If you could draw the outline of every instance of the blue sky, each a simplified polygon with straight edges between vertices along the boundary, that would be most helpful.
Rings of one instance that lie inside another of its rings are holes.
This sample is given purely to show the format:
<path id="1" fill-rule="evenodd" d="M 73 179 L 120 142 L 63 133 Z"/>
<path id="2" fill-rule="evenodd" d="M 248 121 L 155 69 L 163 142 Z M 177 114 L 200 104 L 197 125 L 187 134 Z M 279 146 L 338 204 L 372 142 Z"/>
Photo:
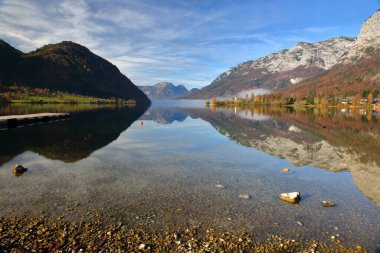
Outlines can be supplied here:
<path id="1" fill-rule="evenodd" d="M 185 85 L 189 88 L 202 87 L 209 84 L 220 74 L 238 63 L 249 60 L 253 60 L 266 54 L 290 47 L 300 41 L 316 42 L 339 36 L 357 36 L 364 21 L 380 7 L 380 1 L 370 0 L 215 0 L 116 0 L 112 1 L 88 0 L 0 0 L 0 38 L 25 52 L 30 51 L 45 44 L 59 42 L 63 40 L 70 40 L 84 45 L 97 54 L 112 62 L 137 85 L 152 85 L 161 81 L 168 81 Z"/>

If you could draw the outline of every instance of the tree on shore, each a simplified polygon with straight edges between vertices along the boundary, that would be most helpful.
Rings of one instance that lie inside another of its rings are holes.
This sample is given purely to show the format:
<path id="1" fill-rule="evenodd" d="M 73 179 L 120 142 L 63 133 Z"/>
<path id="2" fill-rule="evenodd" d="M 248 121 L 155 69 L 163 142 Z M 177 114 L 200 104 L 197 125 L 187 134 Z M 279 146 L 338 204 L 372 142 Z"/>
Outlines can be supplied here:
<path id="1" fill-rule="evenodd" d="M 370 106 L 373 102 L 373 94 L 370 92 L 367 96 L 367 102 Z"/>

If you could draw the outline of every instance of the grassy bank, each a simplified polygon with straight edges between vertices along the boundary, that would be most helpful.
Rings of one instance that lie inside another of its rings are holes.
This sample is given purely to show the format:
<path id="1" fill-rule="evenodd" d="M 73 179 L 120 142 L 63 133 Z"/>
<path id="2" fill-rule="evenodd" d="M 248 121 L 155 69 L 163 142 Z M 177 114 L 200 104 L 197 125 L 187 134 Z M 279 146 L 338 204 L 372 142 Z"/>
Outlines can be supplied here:
<path id="1" fill-rule="evenodd" d="M 117 98 L 101 98 L 89 96 L 85 96 L 77 94 L 73 94 L 65 92 L 57 91 L 52 91 L 48 89 L 33 89 L 22 87 L 10 87 L 8 88 L 3 88 L 0 92 L 0 103 L 8 103 L 19 104 L 23 103 L 44 104 L 131 104 L 129 105 L 136 104 L 136 100 L 128 100 Z"/>

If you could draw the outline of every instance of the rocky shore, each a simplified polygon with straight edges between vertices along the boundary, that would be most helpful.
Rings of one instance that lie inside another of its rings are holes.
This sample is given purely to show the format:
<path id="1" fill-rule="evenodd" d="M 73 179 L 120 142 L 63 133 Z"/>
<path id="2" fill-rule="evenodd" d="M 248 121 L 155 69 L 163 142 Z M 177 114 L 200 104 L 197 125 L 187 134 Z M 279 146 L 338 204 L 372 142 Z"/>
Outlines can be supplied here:
<path id="1" fill-rule="evenodd" d="M 243 232 L 234 234 L 218 232 L 211 228 L 197 227 L 185 228 L 173 231 L 165 227 L 160 231 L 149 231 L 136 228 L 131 228 L 119 222 L 105 222 L 101 215 L 94 215 L 89 222 L 72 222 L 62 219 L 51 219 L 42 213 L 39 217 L 30 218 L 24 217 L 0 218 L 0 252 L 366 252 L 361 246 L 343 246 L 340 241 L 320 242 L 313 240 L 307 240 L 299 241 L 286 239 L 279 236 L 268 235 L 267 241 L 255 241 L 255 235 Z"/>

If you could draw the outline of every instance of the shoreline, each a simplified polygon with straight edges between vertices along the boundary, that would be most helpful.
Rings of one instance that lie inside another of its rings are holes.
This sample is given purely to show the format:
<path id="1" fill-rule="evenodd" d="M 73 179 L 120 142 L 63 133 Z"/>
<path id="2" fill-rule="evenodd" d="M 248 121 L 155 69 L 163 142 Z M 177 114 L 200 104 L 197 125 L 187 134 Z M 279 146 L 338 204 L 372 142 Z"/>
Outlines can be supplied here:
<path id="1" fill-rule="evenodd" d="M 87 105 L 85 104 L 92 105 L 103 105 L 101 104 L 108 105 L 120 105 L 118 104 L 125 105 L 136 105 L 136 101 L 134 100 L 129 100 L 120 102 L 107 101 L 109 102 L 103 101 L 99 102 L 89 101 L 18 101 L 4 102 L 0 103 L 0 105 L 14 105 L 21 104 L 40 105 L 46 104 L 59 105 Z"/>
<path id="2" fill-rule="evenodd" d="M 0 88 L 0 104 L 65 104 L 136 104 L 137 101 L 134 99 L 128 99 L 112 97 L 104 98 L 86 95 L 75 94 L 71 93 L 58 91 L 54 92 L 48 89 L 44 89 L 41 91 L 38 89 L 32 89 L 29 91 L 25 91 L 25 89 L 19 88 L 19 90 L 11 91 L 2 91 Z"/>
<path id="3" fill-rule="evenodd" d="M 205 227 L 186 227 L 174 230 L 165 227 L 158 231 L 149 231 L 139 228 L 131 227 L 115 220 L 106 222 L 100 214 L 94 214 L 90 221 L 73 222 L 62 219 L 51 219 L 42 213 L 37 217 L 16 217 L 8 218 L 0 217 L 0 251 L 9 252 L 42 251 L 57 252 L 64 251 L 93 252 L 97 251 L 170 252 L 219 252 L 223 251 L 228 252 L 302 252 L 313 252 L 317 251 L 324 252 L 367 252 L 364 248 L 358 245 L 347 246 L 338 240 L 334 240 L 323 242 L 311 239 L 297 240 L 287 239 L 277 235 L 268 235 L 267 240 L 257 240 L 254 234 L 243 232 L 234 233 L 222 232 L 216 232 L 213 228 Z"/>
<path id="4" fill-rule="evenodd" d="M 330 105 L 326 106 L 318 105 L 296 105 L 292 104 L 290 105 L 272 104 L 268 103 L 264 104 L 237 104 L 233 103 L 229 104 L 230 103 L 222 104 L 215 104 L 209 103 L 211 104 L 206 104 L 206 107 L 217 107 L 221 108 L 225 107 L 230 108 L 236 107 L 241 108 L 248 108 L 258 106 L 282 107 L 287 108 L 303 108 L 324 109 L 328 108 L 347 109 L 363 109 L 375 111 L 380 111 L 379 109 L 375 109 L 371 106 L 348 106 Z"/>

